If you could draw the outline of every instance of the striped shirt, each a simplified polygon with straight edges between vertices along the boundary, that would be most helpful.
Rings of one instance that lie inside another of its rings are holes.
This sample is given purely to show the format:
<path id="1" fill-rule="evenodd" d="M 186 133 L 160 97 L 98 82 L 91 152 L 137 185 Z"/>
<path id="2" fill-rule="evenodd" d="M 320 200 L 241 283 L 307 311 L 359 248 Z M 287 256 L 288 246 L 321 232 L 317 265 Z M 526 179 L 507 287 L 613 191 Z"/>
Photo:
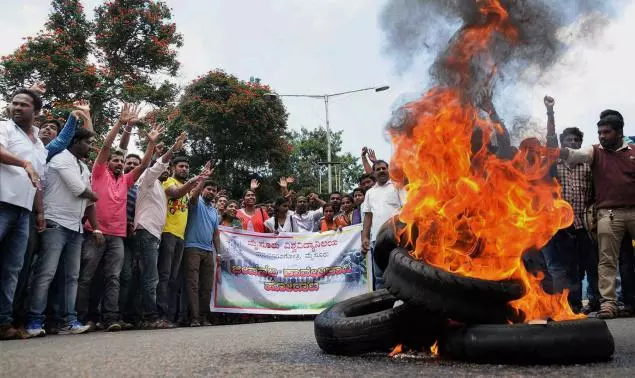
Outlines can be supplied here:
<path id="1" fill-rule="evenodd" d="M 136 200 L 137 198 L 138 186 L 135 184 L 133 187 L 128 190 L 127 197 L 127 202 L 126 206 L 127 212 L 127 222 L 130 223 L 134 223 L 135 211 Z"/>

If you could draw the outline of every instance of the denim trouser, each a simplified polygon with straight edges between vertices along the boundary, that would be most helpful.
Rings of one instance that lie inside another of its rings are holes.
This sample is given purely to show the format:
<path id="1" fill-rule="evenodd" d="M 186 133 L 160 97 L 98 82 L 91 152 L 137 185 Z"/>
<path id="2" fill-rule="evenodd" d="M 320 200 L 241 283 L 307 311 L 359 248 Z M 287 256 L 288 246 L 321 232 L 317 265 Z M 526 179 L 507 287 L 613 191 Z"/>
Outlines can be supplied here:
<path id="1" fill-rule="evenodd" d="M 35 213 L 30 213 L 30 226 L 29 235 L 26 252 L 24 258 L 24 263 L 19 275 L 13 302 L 14 320 L 21 322 L 25 322 L 28 309 L 29 290 L 31 283 L 32 273 L 39 249 L 40 241 L 40 236 L 35 229 Z M 2 250 L 2 246 L 0 244 L 0 250 Z"/>
<path id="2" fill-rule="evenodd" d="M 107 323 L 117 321 L 119 321 L 119 291 L 120 287 L 119 278 L 123 264 L 124 254 L 124 246 L 123 237 L 104 235 L 105 239 L 105 243 L 102 247 L 98 247 L 91 233 L 86 233 L 84 245 L 82 251 L 80 275 L 79 274 L 77 297 L 77 312 L 81 320 L 85 321 L 88 315 L 90 301 L 91 287 L 91 282 L 95 276 L 96 271 L 101 262 L 103 278 L 104 282 L 102 304 L 102 315 L 103 321 Z"/>
<path id="3" fill-rule="evenodd" d="M 13 309 L 12 306 L 19 275 L 24 262 L 24 256 L 27 248 L 27 244 L 29 236 L 29 225 L 30 211 L 24 208 L 3 202 L 0 202 L 0 243 L 3 247 L 0 251 L 0 325 L 9 324 L 13 322 L 12 313 Z"/>
<path id="4" fill-rule="evenodd" d="M 131 236 L 124 239 L 124 259 L 120 277 L 119 309 L 125 320 L 130 321 L 137 316 L 137 311 L 135 307 L 137 302 L 139 277 L 138 264 L 138 252 L 134 236 Z"/>
<path id="5" fill-rule="evenodd" d="M 558 231 L 545 247 L 543 253 L 551 282 L 545 289 L 548 293 L 559 293 L 565 289 L 569 290 L 568 301 L 575 310 L 579 310 L 582 305 L 582 280 L 586 272 L 588 285 L 587 293 L 590 303 L 599 305 L 598 274 L 598 260 L 597 249 L 585 229 L 577 229 L 569 228 Z"/>
<path id="6" fill-rule="evenodd" d="M 75 310 L 75 303 L 77 295 L 77 283 L 79 275 L 83 237 L 81 233 L 66 228 L 48 219 L 46 230 L 41 234 L 42 246 L 38 259 L 34 267 L 27 317 L 28 320 L 44 320 L 44 312 L 46 308 L 49 289 L 54 279 L 60 260 L 59 268 L 64 270 L 63 275 L 63 284 L 61 288 L 64 292 L 64 308 L 60 309 L 67 324 L 77 320 L 77 314 Z"/>
<path id="7" fill-rule="evenodd" d="M 159 283 L 158 262 L 160 240 L 144 229 L 138 229 L 135 233 L 135 239 L 139 256 L 139 267 L 141 278 L 142 304 L 144 320 L 152 321 L 158 317 L 157 304 L 157 287 Z"/>
<path id="8" fill-rule="evenodd" d="M 184 240 L 170 233 L 163 232 L 161 239 L 159 252 L 158 265 L 159 283 L 157 287 L 157 305 L 160 317 L 173 321 L 176 316 L 178 305 L 177 301 L 179 291 L 181 287 L 180 274 L 184 244 Z"/>
<path id="9" fill-rule="evenodd" d="M 376 290 L 383 289 L 384 287 L 383 271 L 379 268 L 375 261 L 375 241 L 371 242 L 370 250 L 372 258 L 373 272 L 374 281 L 373 285 L 373 289 Z"/>

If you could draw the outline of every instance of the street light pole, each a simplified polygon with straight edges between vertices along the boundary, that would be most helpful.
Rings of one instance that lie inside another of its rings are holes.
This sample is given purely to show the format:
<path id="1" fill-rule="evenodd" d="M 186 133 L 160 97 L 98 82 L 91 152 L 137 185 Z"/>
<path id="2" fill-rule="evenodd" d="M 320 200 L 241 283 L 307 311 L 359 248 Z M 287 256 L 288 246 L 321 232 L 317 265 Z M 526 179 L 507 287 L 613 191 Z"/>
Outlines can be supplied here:
<path id="1" fill-rule="evenodd" d="M 331 193 L 333 189 L 332 180 L 332 157 L 331 136 L 329 118 L 329 98 L 342 95 L 359 92 L 373 90 L 377 92 L 388 90 L 390 86 L 381 86 L 379 87 L 369 87 L 356 90 L 320 95 L 296 94 L 284 94 L 266 93 L 265 96 L 284 97 L 304 97 L 324 100 L 326 120 L 327 152 L 328 185 L 329 193 Z"/>

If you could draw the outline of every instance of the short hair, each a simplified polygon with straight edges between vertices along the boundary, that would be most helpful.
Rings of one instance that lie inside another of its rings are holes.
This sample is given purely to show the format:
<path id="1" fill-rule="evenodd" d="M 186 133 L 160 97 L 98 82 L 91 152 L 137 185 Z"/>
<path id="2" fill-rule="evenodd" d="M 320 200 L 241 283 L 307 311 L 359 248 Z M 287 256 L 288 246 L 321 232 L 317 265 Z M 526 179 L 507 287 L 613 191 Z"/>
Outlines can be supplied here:
<path id="1" fill-rule="evenodd" d="M 218 184 L 212 180 L 209 180 L 209 179 L 205 181 L 204 184 L 203 188 L 210 186 L 218 188 Z"/>
<path id="2" fill-rule="evenodd" d="M 139 155 L 134 153 L 131 153 L 127 155 L 126 156 L 125 158 L 126 160 L 130 158 L 135 158 L 140 161 L 142 160 L 140 156 Z"/>
<path id="3" fill-rule="evenodd" d="M 325 203 L 322 207 L 323 211 L 326 210 L 327 207 L 330 207 L 333 211 L 335 210 L 333 206 L 330 202 Z"/>
<path id="4" fill-rule="evenodd" d="M 379 164 L 385 164 L 387 168 L 388 166 L 389 168 L 389 163 L 383 160 L 376 160 L 373 164 L 372 166 L 372 170 L 375 171 L 376 166 Z"/>
<path id="5" fill-rule="evenodd" d="M 112 160 L 112 159 L 115 155 L 120 156 L 125 160 L 125 156 L 123 152 L 120 150 L 114 150 L 109 154 L 108 161 Z"/>
<path id="6" fill-rule="evenodd" d="M 179 163 L 187 163 L 189 167 L 189 159 L 185 156 L 177 156 L 172 159 L 171 164 L 172 166 L 176 166 Z"/>
<path id="7" fill-rule="evenodd" d="M 40 96 L 38 95 L 33 91 L 25 88 L 22 88 L 17 90 L 12 94 L 11 98 L 12 98 L 18 95 L 23 94 L 30 96 L 32 99 L 34 109 L 37 114 L 43 107 L 43 102 Z"/>
<path id="8" fill-rule="evenodd" d="M 359 179 L 359 181 L 360 185 L 362 181 L 366 179 L 370 179 L 374 182 L 376 182 L 376 180 L 375 176 L 371 173 L 366 173 L 362 175 L 361 175 Z"/>
<path id="9" fill-rule="evenodd" d="M 352 193 L 353 197 L 355 193 L 358 192 L 363 193 L 361 194 L 365 195 L 365 190 L 360 187 L 356 187 L 358 188 L 353 189 Z"/>
<path id="10" fill-rule="evenodd" d="M 572 135 L 577 136 L 582 142 L 584 134 L 579 128 L 575 127 L 571 127 L 569 128 L 565 128 L 561 134 L 560 137 L 560 142 L 562 143 L 566 135 Z"/>
<path id="11" fill-rule="evenodd" d="M 244 199 L 246 195 L 250 192 L 252 192 L 254 195 L 255 197 L 256 193 L 254 190 L 250 189 L 246 189 L 243 193 L 243 194 L 242 198 Z"/>
<path id="12" fill-rule="evenodd" d="M 42 128 L 47 124 L 54 124 L 56 127 L 58 133 L 61 132 L 62 126 L 61 122 L 56 119 L 48 119 L 41 123 L 39 128 L 41 129 Z"/>
<path id="13" fill-rule="evenodd" d="M 78 142 L 78 141 L 83 140 L 89 139 L 96 136 L 97 135 L 95 132 L 88 130 L 84 128 L 80 128 L 78 129 L 77 129 L 70 144 L 71 146 Z"/>
<path id="14" fill-rule="evenodd" d="M 600 119 L 597 124 L 598 127 L 606 125 L 611 126 L 615 130 L 619 131 L 623 129 L 624 125 L 624 119 L 622 115 L 617 111 L 608 109 L 603 111 L 602 111 L 600 115 Z"/>
<path id="15" fill-rule="evenodd" d="M 342 197 L 342 193 L 338 191 L 334 191 L 330 193 L 329 196 L 329 201 L 331 197 L 335 194 L 340 195 L 338 196 Z"/>
<path id="16" fill-rule="evenodd" d="M 342 202 L 343 200 L 343 199 L 348 198 L 352 204 L 353 202 L 354 204 L 354 200 L 352 196 L 353 195 L 348 194 L 344 194 L 342 197 Z"/>

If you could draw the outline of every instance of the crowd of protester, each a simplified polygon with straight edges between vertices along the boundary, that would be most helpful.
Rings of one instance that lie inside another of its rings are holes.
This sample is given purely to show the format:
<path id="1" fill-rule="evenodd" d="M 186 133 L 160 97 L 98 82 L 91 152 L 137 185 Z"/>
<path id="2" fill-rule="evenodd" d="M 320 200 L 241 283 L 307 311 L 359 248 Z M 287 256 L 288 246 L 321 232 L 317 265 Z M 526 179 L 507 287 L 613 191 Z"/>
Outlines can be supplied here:
<path id="1" fill-rule="evenodd" d="M 160 142 L 164 129 L 156 124 L 145 135 L 145 151 L 142 156 L 127 152 L 130 137 L 140 120 L 140 108 L 124 103 L 118 120 L 108 132 L 100 148 L 94 147 L 95 137 L 88 103 L 78 101 L 64 126 L 54 120 L 36 121 L 42 106 L 40 85 L 13 93 L 8 109 L 8 120 L 0 122 L 0 339 L 25 338 L 56 334 L 79 334 L 95 330 L 157 329 L 210 325 L 221 316 L 210 313 L 209 307 L 216 251 L 219 247 L 219 225 L 262 233 L 336 231 L 349 225 L 362 224 L 362 252 L 373 251 L 378 228 L 401 208 L 407 195 L 390 181 L 388 162 L 376 158 L 374 151 L 364 148 L 361 156 L 365 171 L 352 193 L 332 192 L 325 201 L 315 192 L 299 195 L 289 188 L 294 178 L 280 178 L 280 198 L 264 203 L 258 203 L 259 182 L 253 179 L 240 199 L 233 199 L 213 181 L 214 163 L 208 162 L 199 174 L 191 174 L 188 158 L 181 151 L 187 136 L 184 132 L 169 149 Z M 575 222 L 559 232 L 538 255 L 548 291 L 570 290 L 569 299 L 575 312 L 597 312 L 600 317 L 608 318 L 632 313 L 635 305 L 635 266 L 630 235 L 635 235 L 635 146 L 623 134 L 624 118 L 616 111 L 604 111 L 598 124 L 600 145 L 581 149 L 583 134 L 578 128 L 567 128 L 556 138 L 552 99 L 546 98 L 548 121 L 547 143 L 552 148 L 563 147 L 554 175 L 562 186 L 563 197 L 574 207 Z M 594 202 L 598 210 L 597 243 L 585 220 L 587 209 Z M 588 304 L 583 307 L 581 284 L 585 276 L 588 283 Z M 382 273 L 374 264 L 375 288 L 382 288 Z M 621 277 L 621 298 L 617 297 L 616 278 Z M 94 160 L 89 162 L 90 151 L 98 152 Z M 120 135 L 118 146 L 112 146 Z"/>

